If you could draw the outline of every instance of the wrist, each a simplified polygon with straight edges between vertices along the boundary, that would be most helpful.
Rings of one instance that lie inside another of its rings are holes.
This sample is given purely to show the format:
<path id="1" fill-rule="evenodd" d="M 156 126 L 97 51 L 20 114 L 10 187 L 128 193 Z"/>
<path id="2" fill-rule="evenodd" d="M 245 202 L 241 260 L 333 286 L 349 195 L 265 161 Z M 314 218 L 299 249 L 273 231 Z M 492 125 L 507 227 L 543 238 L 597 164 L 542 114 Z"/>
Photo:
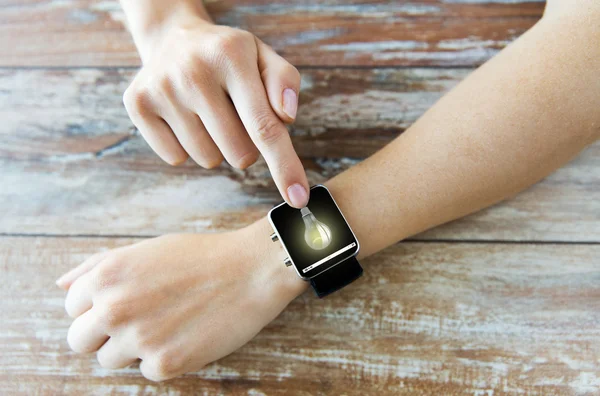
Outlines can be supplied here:
<path id="1" fill-rule="evenodd" d="M 267 219 L 264 218 L 240 230 L 242 240 L 247 241 L 247 246 L 250 253 L 250 260 L 255 267 L 254 271 L 258 274 L 257 281 L 260 286 L 268 285 L 269 292 L 277 298 L 291 301 L 306 290 L 309 286 L 308 282 L 302 280 L 292 268 L 285 266 L 284 261 L 286 254 L 280 243 L 275 243 L 269 238 L 273 231 Z"/>
<path id="2" fill-rule="evenodd" d="M 210 17 L 201 4 L 196 1 L 182 0 L 170 2 L 154 1 L 138 2 L 140 3 L 122 0 L 122 6 L 128 18 L 128 27 L 133 38 L 141 58 L 145 62 L 148 58 L 150 53 L 155 50 L 159 46 L 162 39 L 170 30 L 176 27 L 183 28 L 205 24 L 212 25 L 213 23 Z"/>

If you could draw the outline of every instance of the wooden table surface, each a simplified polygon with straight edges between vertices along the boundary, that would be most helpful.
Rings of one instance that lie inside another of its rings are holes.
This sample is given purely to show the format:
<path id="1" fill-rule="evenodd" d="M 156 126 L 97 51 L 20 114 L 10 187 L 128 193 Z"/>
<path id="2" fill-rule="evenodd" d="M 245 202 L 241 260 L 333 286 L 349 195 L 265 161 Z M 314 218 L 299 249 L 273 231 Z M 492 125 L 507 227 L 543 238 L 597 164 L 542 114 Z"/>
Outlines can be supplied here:
<path id="1" fill-rule="evenodd" d="M 365 260 L 366 275 L 359 283 L 320 302 L 308 293 L 295 300 L 284 313 L 241 350 L 199 372 L 160 384 L 145 381 L 136 367 L 115 371 L 101 369 L 93 356 L 79 356 L 69 351 L 65 336 L 70 322 L 63 310 L 64 294 L 54 286 L 55 277 L 95 252 L 168 232 L 213 232 L 237 228 L 262 217 L 279 198 L 263 162 L 241 172 L 226 165 L 208 172 L 189 163 L 175 169 L 159 161 L 132 126 L 122 105 L 122 93 L 140 65 L 117 1 L 65 0 L 0 0 L 0 394 L 99 394 L 365 395 L 384 394 L 486 395 L 511 394 L 600 394 L 600 143 L 589 147 L 581 156 L 540 183 L 508 201 L 474 215 L 414 237 Z M 509 0 L 417 0 L 410 1 L 306 0 L 210 0 L 206 3 L 218 22 L 250 29 L 301 69 L 303 80 L 299 116 L 290 133 L 313 183 L 321 182 L 359 162 L 400 134 L 451 87 L 535 23 L 543 12 L 544 2 Z"/>

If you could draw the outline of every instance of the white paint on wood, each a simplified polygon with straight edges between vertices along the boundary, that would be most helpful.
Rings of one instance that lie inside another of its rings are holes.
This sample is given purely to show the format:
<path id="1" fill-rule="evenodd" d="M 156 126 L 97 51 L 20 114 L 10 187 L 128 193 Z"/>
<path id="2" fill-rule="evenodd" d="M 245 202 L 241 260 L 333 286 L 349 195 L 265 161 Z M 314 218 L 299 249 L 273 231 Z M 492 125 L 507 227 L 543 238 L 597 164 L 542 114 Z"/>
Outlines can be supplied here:
<path id="1" fill-rule="evenodd" d="M 401 51 L 374 53 L 372 56 L 375 61 L 383 61 L 400 60 L 414 62 L 418 61 L 439 62 L 443 62 L 450 65 L 466 65 L 474 63 L 477 64 L 482 63 L 497 54 L 500 50 L 486 47 L 478 47 L 457 51 L 441 51 L 437 52 L 415 51 Z"/>
<path id="2" fill-rule="evenodd" d="M 429 44 L 417 41 L 380 41 L 378 42 L 353 42 L 341 44 L 327 44 L 319 46 L 320 49 L 327 51 L 340 51 L 349 52 L 346 56 L 350 57 L 354 56 L 353 53 L 360 52 L 364 52 L 371 53 L 377 51 L 402 50 L 406 50 L 427 49 Z"/>
<path id="3" fill-rule="evenodd" d="M 482 40 L 473 36 L 468 38 L 442 40 L 437 44 L 437 48 L 444 50 L 464 50 L 471 49 L 475 48 L 482 49 L 489 47 L 495 47 L 502 48 L 509 44 L 513 40 Z"/>

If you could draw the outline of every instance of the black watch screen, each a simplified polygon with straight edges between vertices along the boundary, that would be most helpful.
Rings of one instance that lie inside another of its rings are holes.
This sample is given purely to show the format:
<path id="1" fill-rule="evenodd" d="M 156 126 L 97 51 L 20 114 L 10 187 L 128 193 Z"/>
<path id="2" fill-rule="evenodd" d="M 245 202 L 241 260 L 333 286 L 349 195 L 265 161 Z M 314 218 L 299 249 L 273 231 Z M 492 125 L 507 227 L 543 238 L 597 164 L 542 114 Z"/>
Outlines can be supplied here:
<path id="1" fill-rule="evenodd" d="M 300 209 L 292 208 L 284 202 L 271 210 L 268 217 L 276 233 L 289 256 L 299 275 L 303 278 L 311 278 L 358 253 L 359 247 L 357 240 L 327 188 L 321 185 L 310 188 L 310 197 L 307 207 Z"/>

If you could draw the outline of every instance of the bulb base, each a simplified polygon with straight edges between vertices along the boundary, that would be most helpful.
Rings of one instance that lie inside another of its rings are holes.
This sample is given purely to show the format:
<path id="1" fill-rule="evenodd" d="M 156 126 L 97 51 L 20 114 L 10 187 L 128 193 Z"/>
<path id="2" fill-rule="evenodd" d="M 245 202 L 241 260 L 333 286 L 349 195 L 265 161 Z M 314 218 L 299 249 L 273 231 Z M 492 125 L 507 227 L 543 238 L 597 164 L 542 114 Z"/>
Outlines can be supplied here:
<path id="1" fill-rule="evenodd" d="M 304 216 L 312 214 L 312 213 L 308 207 L 305 207 L 301 208 L 301 214 L 304 218 Z"/>

